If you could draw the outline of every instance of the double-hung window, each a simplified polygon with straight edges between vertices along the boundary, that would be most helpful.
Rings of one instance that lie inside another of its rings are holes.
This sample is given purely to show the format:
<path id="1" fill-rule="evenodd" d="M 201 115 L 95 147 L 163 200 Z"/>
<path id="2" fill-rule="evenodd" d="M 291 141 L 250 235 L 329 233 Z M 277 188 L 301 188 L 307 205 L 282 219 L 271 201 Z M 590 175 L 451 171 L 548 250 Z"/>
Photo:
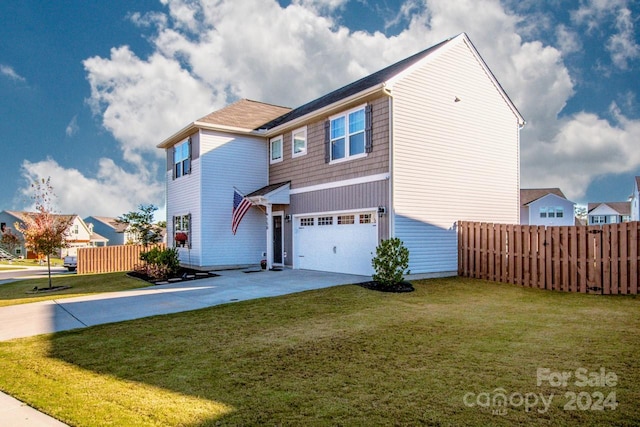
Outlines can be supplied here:
<path id="1" fill-rule="evenodd" d="M 179 144 L 174 147 L 174 177 L 178 178 L 191 172 L 190 170 L 191 148 L 190 140 L 186 140 Z"/>
<path id="2" fill-rule="evenodd" d="M 191 214 L 186 215 L 174 216 L 174 247 L 190 247 L 190 226 Z"/>
<path id="3" fill-rule="evenodd" d="M 306 127 L 292 131 L 292 157 L 296 157 L 304 155 L 307 153 L 307 132 Z"/>
<path id="4" fill-rule="evenodd" d="M 337 161 L 358 156 L 366 155 L 365 150 L 365 107 L 363 106 L 347 112 L 339 116 L 335 116 L 330 119 L 330 135 L 331 161 Z"/>
<path id="5" fill-rule="evenodd" d="M 283 159 L 283 136 L 282 135 L 275 137 L 270 140 L 270 164 L 281 162 Z"/>

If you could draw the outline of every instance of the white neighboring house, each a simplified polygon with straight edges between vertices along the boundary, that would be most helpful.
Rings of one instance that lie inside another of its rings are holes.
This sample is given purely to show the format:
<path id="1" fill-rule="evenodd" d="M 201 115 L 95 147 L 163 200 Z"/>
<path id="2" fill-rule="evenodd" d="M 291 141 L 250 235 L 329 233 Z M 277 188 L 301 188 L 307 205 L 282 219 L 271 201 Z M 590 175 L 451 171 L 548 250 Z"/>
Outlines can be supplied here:
<path id="1" fill-rule="evenodd" d="M 181 263 L 201 269 L 256 265 L 264 258 L 268 268 L 275 266 L 370 275 L 372 254 L 380 240 L 398 236 L 410 251 L 410 273 L 443 276 L 457 274 L 457 220 L 519 223 L 519 130 L 526 123 L 466 34 L 460 34 L 294 109 L 244 99 L 193 122 L 157 145 L 167 154 L 167 210 L 168 244 L 179 248 Z M 247 197 L 253 203 L 234 235 L 231 230 L 234 189 Z"/>
<path id="2" fill-rule="evenodd" d="M 92 226 L 88 226 L 77 214 L 58 214 L 56 215 L 73 219 L 67 231 L 67 241 L 70 247 L 61 249 L 60 256 L 77 256 L 77 248 L 103 246 L 107 244 L 108 239 L 94 232 Z M 3 233 L 10 232 L 18 236 L 21 242 L 20 246 L 16 248 L 13 255 L 32 259 L 36 258 L 36 255 L 25 250 L 23 235 L 15 229 L 14 225 L 16 222 L 24 224 L 24 217 L 34 213 L 21 211 L 5 211 L 0 212 L 0 224 Z"/>
<path id="3" fill-rule="evenodd" d="M 636 176 L 634 180 L 634 188 L 632 194 L 630 198 L 630 221 L 640 221 L 640 176 Z"/>
<path id="4" fill-rule="evenodd" d="M 575 225 L 575 202 L 567 200 L 565 196 L 559 188 L 543 188 L 539 189 L 520 189 L 520 224 L 527 225 L 562 226 L 571 226 Z"/>
<path id="5" fill-rule="evenodd" d="M 588 203 L 588 225 L 598 225 L 618 223 L 627 222 L 631 220 L 631 202 L 599 202 L 595 203 Z"/>

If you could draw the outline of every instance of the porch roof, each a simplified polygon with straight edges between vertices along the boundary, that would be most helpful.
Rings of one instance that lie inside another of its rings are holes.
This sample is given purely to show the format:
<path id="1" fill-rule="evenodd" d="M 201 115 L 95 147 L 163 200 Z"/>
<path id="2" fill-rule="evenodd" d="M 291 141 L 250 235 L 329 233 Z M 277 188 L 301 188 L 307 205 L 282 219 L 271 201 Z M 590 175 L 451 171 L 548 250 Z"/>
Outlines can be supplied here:
<path id="1" fill-rule="evenodd" d="M 246 195 L 246 198 L 250 200 L 255 205 L 280 204 L 290 204 L 290 181 L 268 185 Z"/>

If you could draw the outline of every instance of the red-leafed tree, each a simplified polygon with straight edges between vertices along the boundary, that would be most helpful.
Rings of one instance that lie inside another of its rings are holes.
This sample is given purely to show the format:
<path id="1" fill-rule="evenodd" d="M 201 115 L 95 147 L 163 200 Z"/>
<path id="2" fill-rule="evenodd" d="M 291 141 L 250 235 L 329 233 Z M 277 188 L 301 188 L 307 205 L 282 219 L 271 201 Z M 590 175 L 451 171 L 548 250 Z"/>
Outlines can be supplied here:
<path id="1" fill-rule="evenodd" d="M 50 264 L 50 255 L 54 254 L 62 248 L 68 247 L 67 238 L 67 233 L 68 229 L 74 217 L 69 216 L 57 215 L 53 213 L 53 199 L 55 196 L 49 178 L 32 183 L 31 187 L 34 193 L 32 197 L 35 203 L 35 208 L 36 212 L 30 212 L 25 214 L 22 219 L 22 224 L 17 221 L 14 225 L 17 230 L 23 234 L 25 245 L 26 248 L 41 256 L 46 256 L 47 260 L 49 284 L 50 289 L 52 286 Z"/>

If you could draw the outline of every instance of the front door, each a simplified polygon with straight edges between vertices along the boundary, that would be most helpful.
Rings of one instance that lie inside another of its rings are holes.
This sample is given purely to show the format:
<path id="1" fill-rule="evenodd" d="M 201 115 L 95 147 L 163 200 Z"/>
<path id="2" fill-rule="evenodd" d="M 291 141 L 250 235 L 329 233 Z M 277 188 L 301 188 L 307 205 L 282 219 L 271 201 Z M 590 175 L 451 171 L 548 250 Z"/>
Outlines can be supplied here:
<path id="1" fill-rule="evenodd" d="M 273 259 L 272 263 L 274 264 L 283 265 L 283 234 L 282 230 L 283 218 L 282 214 L 274 214 L 273 217 Z"/>

